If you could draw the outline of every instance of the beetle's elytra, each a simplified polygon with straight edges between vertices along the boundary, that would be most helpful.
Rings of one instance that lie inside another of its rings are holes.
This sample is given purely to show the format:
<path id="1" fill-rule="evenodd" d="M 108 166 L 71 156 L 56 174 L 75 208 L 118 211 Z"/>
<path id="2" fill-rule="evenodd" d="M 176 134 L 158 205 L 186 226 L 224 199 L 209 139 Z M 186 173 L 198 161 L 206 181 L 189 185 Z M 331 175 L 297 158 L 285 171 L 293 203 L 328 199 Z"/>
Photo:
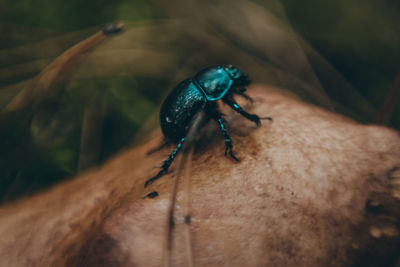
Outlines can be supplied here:
<path id="1" fill-rule="evenodd" d="M 160 123 L 162 131 L 166 139 L 171 142 L 177 144 L 175 148 L 169 156 L 164 162 L 158 174 L 145 182 L 145 186 L 155 181 L 168 171 L 170 165 L 182 147 L 184 141 L 193 119 L 198 112 L 204 111 L 208 117 L 216 121 L 225 139 L 225 155 L 229 154 L 234 160 L 238 161 L 232 150 L 232 141 L 224 125 L 223 115 L 219 110 L 216 101 L 221 100 L 228 105 L 234 110 L 246 118 L 260 126 L 260 119 L 266 119 L 271 120 L 270 117 L 261 118 L 254 114 L 250 114 L 243 110 L 234 100 L 233 95 L 238 94 L 251 101 L 251 98 L 245 94 L 245 86 L 250 85 L 250 80 L 245 72 L 236 67 L 230 65 L 228 66 L 214 66 L 206 68 L 197 73 L 194 77 L 187 79 L 178 84 L 172 92 L 168 96 L 161 107 L 160 116 Z"/>

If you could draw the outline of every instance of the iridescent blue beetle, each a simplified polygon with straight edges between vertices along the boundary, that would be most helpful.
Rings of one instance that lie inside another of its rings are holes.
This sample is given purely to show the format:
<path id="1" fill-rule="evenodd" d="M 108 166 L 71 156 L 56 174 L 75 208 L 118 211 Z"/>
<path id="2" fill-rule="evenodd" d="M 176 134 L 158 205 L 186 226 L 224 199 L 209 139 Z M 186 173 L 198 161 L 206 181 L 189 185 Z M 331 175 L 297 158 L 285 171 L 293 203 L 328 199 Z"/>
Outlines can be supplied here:
<path id="1" fill-rule="evenodd" d="M 265 119 L 272 120 L 268 117 L 262 118 L 254 114 L 250 114 L 245 111 L 237 104 L 233 98 L 234 93 L 240 95 L 251 101 L 251 98 L 245 94 L 246 89 L 244 87 L 250 84 L 250 80 L 247 74 L 238 68 L 230 65 L 226 67 L 220 66 L 213 66 L 202 70 L 193 77 L 182 81 L 167 97 L 162 106 L 160 113 L 160 123 L 162 131 L 168 141 L 178 144 L 169 156 L 164 162 L 158 174 L 145 182 L 145 186 L 155 181 L 168 171 L 170 165 L 182 147 L 191 124 L 197 113 L 203 111 L 212 119 L 216 121 L 225 139 L 225 155 L 229 154 L 234 160 L 238 161 L 232 151 L 232 141 L 229 136 L 224 125 L 225 120 L 222 118 L 223 114 L 219 110 L 216 101 L 221 100 L 243 116 L 251 121 L 255 122 L 259 127 L 260 123 L 260 119 Z"/>

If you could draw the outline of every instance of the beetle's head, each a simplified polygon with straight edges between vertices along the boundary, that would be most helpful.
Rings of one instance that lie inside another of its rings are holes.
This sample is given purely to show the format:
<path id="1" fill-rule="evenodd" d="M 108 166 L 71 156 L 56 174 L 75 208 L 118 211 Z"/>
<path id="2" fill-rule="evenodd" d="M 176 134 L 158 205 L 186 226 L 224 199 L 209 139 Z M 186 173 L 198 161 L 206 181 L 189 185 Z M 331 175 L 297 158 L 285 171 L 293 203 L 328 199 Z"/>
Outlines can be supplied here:
<path id="1" fill-rule="evenodd" d="M 248 76 L 245 72 L 238 68 L 231 65 L 228 65 L 225 69 L 226 71 L 233 80 L 234 81 L 234 85 L 235 87 L 239 87 L 246 86 L 250 84 L 250 80 Z"/>

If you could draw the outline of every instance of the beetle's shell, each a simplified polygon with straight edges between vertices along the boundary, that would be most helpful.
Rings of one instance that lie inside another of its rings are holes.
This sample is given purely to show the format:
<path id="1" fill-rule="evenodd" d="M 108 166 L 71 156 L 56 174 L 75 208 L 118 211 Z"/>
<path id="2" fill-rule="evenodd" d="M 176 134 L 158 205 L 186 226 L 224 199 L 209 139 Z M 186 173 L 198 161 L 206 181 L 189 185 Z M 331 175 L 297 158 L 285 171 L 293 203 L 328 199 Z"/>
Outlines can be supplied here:
<path id="1" fill-rule="evenodd" d="M 232 79 L 227 73 L 223 67 L 219 66 L 214 66 L 205 69 L 199 72 L 194 78 L 194 81 L 198 84 L 199 89 L 203 91 L 208 101 L 215 101 L 221 99 L 228 91 L 231 87 L 233 83 Z"/>
<path id="2" fill-rule="evenodd" d="M 203 109 L 206 103 L 206 99 L 201 91 L 196 87 L 191 79 L 187 79 L 177 85 L 175 89 L 171 92 L 162 105 L 160 113 L 160 123 L 162 131 L 165 137 L 174 142 L 178 142 L 181 138 L 185 137 L 193 119 L 197 113 Z"/>

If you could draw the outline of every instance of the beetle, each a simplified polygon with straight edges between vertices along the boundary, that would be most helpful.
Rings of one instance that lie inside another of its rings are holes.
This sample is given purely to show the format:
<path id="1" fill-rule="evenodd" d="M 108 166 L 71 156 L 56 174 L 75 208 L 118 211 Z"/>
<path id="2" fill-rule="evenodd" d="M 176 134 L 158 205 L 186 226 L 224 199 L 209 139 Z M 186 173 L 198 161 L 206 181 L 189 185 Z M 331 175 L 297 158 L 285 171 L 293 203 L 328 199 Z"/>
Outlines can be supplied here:
<path id="1" fill-rule="evenodd" d="M 231 65 L 225 66 L 216 65 L 206 68 L 198 72 L 194 77 L 186 79 L 177 85 L 174 89 L 167 97 L 163 103 L 160 112 L 160 123 L 163 134 L 167 141 L 177 144 L 175 148 L 161 166 L 159 173 L 145 182 L 145 187 L 159 178 L 167 172 L 169 167 L 182 147 L 192 122 L 198 112 L 204 111 L 209 119 L 213 119 L 218 125 L 225 139 L 225 155 L 229 154 L 234 160 L 239 161 L 233 152 L 232 141 L 225 127 L 224 122 L 223 115 L 218 108 L 216 101 L 221 100 L 244 117 L 259 126 L 261 119 L 273 120 L 269 117 L 260 118 L 257 114 L 249 114 L 238 105 L 233 97 L 234 93 L 240 95 L 248 100 L 252 101 L 251 97 L 245 94 L 246 86 L 250 84 L 250 80 L 247 74 L 240 69 Z"/>

